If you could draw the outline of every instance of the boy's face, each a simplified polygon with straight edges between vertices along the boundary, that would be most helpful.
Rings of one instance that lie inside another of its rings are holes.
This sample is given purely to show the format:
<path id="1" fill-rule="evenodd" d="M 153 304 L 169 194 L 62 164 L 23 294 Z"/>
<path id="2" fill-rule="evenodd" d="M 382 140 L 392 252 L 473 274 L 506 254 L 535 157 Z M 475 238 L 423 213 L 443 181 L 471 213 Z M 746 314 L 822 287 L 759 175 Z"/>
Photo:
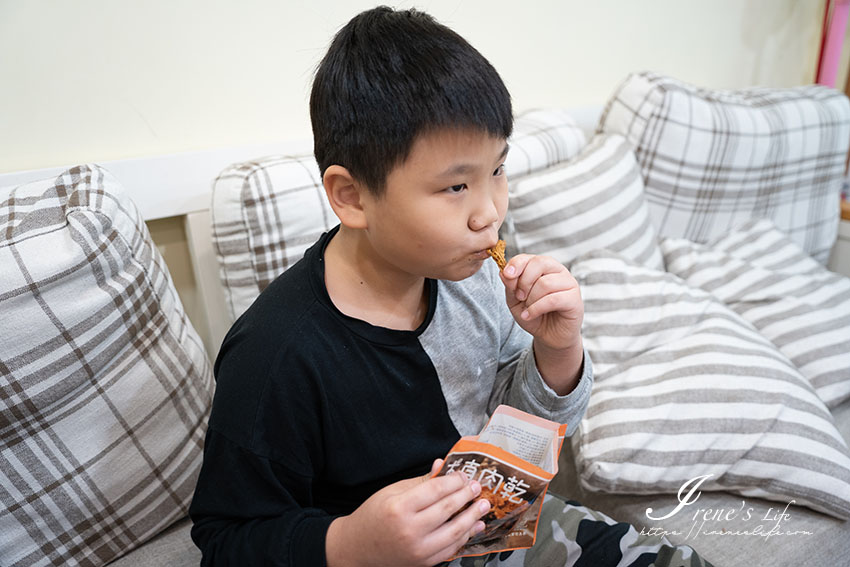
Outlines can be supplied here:
<path id="1" fill-rule="evenodd" d="M 495 245 L 498 239 L 498 230 L 505 217 L 508 204 L 507 180 L 503 169 L 508 147 L 505 140 L 476 130 L 441 129 L 418 136 L 407 159 L 391 171 L 387 178 L 385 191 L 378 199 L 369 193 L 364 199 L 367 224 L 366 234 L 378 260 L 399 271 L 413 275 L 457 281 L 473 275 L 488 258 L 485 250 Z"/>

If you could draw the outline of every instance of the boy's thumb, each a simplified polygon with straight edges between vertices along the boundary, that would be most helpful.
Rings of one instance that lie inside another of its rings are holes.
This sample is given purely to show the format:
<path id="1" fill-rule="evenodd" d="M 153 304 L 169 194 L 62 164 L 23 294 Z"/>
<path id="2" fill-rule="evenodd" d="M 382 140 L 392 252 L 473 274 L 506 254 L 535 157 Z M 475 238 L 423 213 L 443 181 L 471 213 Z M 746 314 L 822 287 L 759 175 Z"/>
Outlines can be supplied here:
<path id="1" fill-rule="evenodd" d="M 424 475 L 423 480 L 427 480 L 437 474 L 442 467 L 444 462 L 444 459 L 435 459 L 432 465 L 430 473 Z"/>

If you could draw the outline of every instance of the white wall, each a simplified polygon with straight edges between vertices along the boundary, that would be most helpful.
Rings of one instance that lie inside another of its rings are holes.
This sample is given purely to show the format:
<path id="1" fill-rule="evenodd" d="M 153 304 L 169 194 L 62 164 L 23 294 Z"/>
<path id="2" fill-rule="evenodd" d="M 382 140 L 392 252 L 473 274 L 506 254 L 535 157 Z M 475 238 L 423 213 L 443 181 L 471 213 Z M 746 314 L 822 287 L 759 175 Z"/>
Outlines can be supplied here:
<path id="1" fill-rule="evenodd" d="M 307 101 L 312 72 L 334 32 L 358 11 L 376 4 L 364 1 L 208 0 L 0 0 L 0 172 L 211 148 L 306 138 L 310 134 Z M 517 110 L 543 105 L 601 103 L 629 71 L 651 68 L 703 86 L 731 88 L 755 85 L 786 86 L 813 82 L 825 0 L 423 0 L 398 4 L 423 8 L 462 34 L 494 63 L 512 92 Z"/>
<path id="2" fill-rule="evenodd" d="M 312 73 L 334 33 L 357 12 L 377 4 L 369 1 L 313 0 L 0 0 L 0 173 L 215 148 L 301 140 L 309 137 L 308 96 Z M 459 32 L 491 60 L 511 90 L 516 110 L 539 106 L 601 104 L 630 70 L 656 70 L 705 87 L 787 86 L 813 83 L 825 0 L 423 0 L 398 4 L 422 8 Z M 182 218 L 171 217 L 147 223 L 165 259 L 190 318 L 203 335 L 206 317 L 191 266 Z M 845 49 L 842 67 L 846 68 L 850 49 Z M 839 88 L 843 87 L 846 73 L 839 73 Z"/>

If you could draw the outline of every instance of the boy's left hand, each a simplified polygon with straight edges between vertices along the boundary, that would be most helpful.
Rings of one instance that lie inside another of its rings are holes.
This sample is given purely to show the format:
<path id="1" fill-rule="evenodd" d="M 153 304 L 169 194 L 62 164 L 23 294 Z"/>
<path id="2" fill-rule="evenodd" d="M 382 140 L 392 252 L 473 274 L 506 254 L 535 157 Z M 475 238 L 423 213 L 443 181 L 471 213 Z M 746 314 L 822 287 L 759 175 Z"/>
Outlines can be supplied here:
<path id="1" fill-rule="evenodd" d="M 509 308 L 518 324 L 544 346 L 554 350 L 572 349 L 581 344 L 580 333 L 584 310 L 579 287 L 577 282 L 564 265 L 551 257 L 525 254 L 520 254 L 511 258 L 500 275 L 506 289 L 506 300 Z"/>

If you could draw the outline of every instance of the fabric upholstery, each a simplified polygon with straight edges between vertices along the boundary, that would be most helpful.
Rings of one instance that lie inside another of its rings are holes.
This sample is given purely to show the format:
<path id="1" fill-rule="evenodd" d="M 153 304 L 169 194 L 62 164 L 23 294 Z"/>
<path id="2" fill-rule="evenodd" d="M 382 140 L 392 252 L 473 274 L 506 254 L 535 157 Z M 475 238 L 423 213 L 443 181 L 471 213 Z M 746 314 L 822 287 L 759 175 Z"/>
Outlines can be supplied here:
<path id="1" fill-rule="evenodd" d="M 190 534 L 192 523 L 189 517 L 180 520 L 139 548 L 111 563 L 110 567 L 196 567 L 201 564 L 202 553 L 193 543 Z"/>
<path id="2" fill-rule="evenodd" d="M 615 135 L 598 135 L 578 155 L 567 161 L 536 172 L 510 183 L 509 190 L 512 234 L 505 239 L 516 249 L 511 252 L 549 255 L 566 265 L 585 253 L 597 249 L 609 249 L 648 267 L 663 269 L 663 261 L 645 201 L 643 183 L 631 149 L 623 137 Z"/>
<path id="3" fill-rule="evenodd" d="M 799 505 L 793 498 L 778 502 L 724 492 L 700 491 L 694 494 L 689 504 L 674 512 L 679 504 L 678 494 L 615 494 L 585 490 L 578 481 L 572 447 L 565 443 L 559 462 L 559 473 L 550 485 L 550 492 L 566 495 L 591 508 L 633 525 L 639 530 L 649 531 L 654 529 L 676 544 L 693 546 L 701 556 L 716 566 L 741 567 L 772 565 L 841 565 L 850 554 L 850 522 L 840 520 Z M 655 521 L 647 518 L 647 509 L 653 517 L 665 519 Z M 784 510 L 790 517 L 779 517 Z"/>
<path id="4" fill-rule="evenodd" d="M 0 564 L 8 566 L 102 565 L 132 550 L 186 514 L 201 462 L 203 437 L 213 389 L 212 372 L 201 342 L 186 316 L 165 265 L 135 207 L 116 180 L 99 166 L 80 166 L 64 172 L 56 178 L 0 190 L 0 414 Z"/>
<path id="5" fill-rule="evenodd" d="M 808 254 L 825 264 L 837 235 L 839 195 L 850 138 L 850 103 L 843 92 L 817 85 L 788 88 L 756 88 L 733 91 L 701 89 L 674 79 L 651 73 L 630 74 L 609 100 L 600 120 L 599 131 L 624 135 L 633 146 L 644 179 L 650 213 L 660 237 L 684 238 L 704 244 L 753 218 L 769 218 Z"/>
<path id="6" fill-rule="evenodd" d="M 850 518 L 850 453 L 827 408 L 793 364 L 754 327 L 707 292 L 691 287 L 674 275 L 635 265 L 609 251 L 596 251 L 574 262 L 572 272 L 581 286 L 585 304 L 584 341 L 595 367 L 595 382 L 588 409 L 573 440 L 578 474 L 585 489 L 620 494 L 677 493 L 688 480 L 711 475 L 699 489 L 724 491 L 779 501 L 794 499 L 797 503 L 842 519 Z"/>
<path id="7" fill-rule="evenodd" d="M 317 164 L 312 156 L 273 156 L 259 160 L 234 164 L 223 171 L 213 183 L 212 238 L 219 264 L 220 274 L 230 316 L 234 320 L 246 310 L 260 292 L 280 274 L 302 257 L 304 252 L 324 232 L 337 224 L 338 220 L 327 202 Z"/>
<path id="8" fill-rule="evenodd" d="M 748 321 L 779 348 L 811 383 L 815 390 L 828 407 L 833 407 L 850 397 L 850 278 L 831 272 L 808 256 L 768 220 L 753 221 L 706 246 L 679 239 L 665 239 L 661 245 L 669 271 L 678 275 L 690 285 L 709 292 Z"/>

